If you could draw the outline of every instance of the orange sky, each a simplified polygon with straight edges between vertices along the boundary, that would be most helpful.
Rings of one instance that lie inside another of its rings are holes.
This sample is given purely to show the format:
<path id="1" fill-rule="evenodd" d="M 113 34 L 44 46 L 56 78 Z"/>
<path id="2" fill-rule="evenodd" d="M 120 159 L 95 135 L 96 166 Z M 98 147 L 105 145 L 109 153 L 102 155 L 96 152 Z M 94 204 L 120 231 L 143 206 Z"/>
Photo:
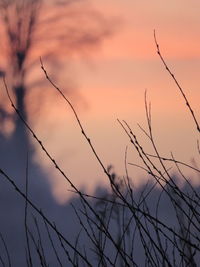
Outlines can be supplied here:
<path id="1" fill-rule="evenodd" d="M 132 149 L 125 134 L 117 122 L 117 118 L 126 120 L 139 136 L 144 146 L 151 150 L 147 141 L 138 129 L 137 122 L 145 126 L 144 93 L 147 88 L 148 97 L 152 104 L 152 116 L 155 135 L 161 154 L 170 157 L 170 151 L 174 152 L 177 158 L 189 162 L 193 156 L 197 156 L 196 145 L 197 136 L 194 125 L 179 92 L 158 58 L 153 37 L 153 30 L 156 29 L 158 39 L 163 55 L 181 83 L 199 119 L 200 77 L 199 73 L 200 65 L 200 2 L 196 0 L 158 1 L 108 0 L 95 0 L 94 6 L 106 15 L 115 17 L 117 23 L 114 27 L 114 35 L 109 39 L 104 41 L 102 46 L 94 50 L 89 60 L 75 58 L 71 62 L 70 73 L 79 89 L 80 99 L 74 102 L 86 131 L 90 137 L 105 165 L 113 164 L 116 170 L 120 175 L 124 175 L 124 154 L 126 145 L 128 145 L 128 162 L 139 162 L 137 155 Z M 106 184 L 107 180 L 97 163 L 85 140 L 82 136 L 71 111 L 59 96 L 49 90 L 49 100 L 43 103 L 43 110 L 39 117 L 32 119 L 34 128 L 59 163 L 76 185 L 91 190 L 97 184 Z M 47 172 L 51 173 L 50 178 L 53 193 L 58 201 L 62 203 L 68 199 L 69 195 L 65 188 L 70 189 L 63 179 L 56 172 L 49 162 L 44 159 L 44 155 L 38 149 L 35 161 L 43 162 Z M 143 179 L 144 173 L 132 167 L 128 167 L 136 185 Z M 64 75 L 60 82 L 61 88 Z M 32 98 L 33 91 L 28 99 Z"/>

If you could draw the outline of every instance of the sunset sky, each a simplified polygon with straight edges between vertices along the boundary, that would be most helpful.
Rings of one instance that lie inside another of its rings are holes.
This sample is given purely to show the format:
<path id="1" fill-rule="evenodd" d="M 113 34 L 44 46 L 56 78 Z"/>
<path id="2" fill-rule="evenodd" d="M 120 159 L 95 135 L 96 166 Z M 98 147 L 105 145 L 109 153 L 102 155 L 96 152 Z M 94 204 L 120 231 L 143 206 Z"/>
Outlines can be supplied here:
<path id="1" fill-rule="evenodd" d="M 200 119 L 199 107 L 200 89 L 200 18 L 199 14 L 200 4 L 199 0 L 155 1 L 113 0 L 93 0 L 91 4 L 113 23 L 112 28 L 113 33 L 87 55 L 83 56 L 72 57 L 59 77 L 59 85 L 61 90 L 68 78 L 76 89 L 76 94 L 70 97 L 78 113 L 85 130 L 95 147 L 98 154 L 106 166 L 113 164 L 115 170 L 121 176 L 125 175 L 124 161 L 125 149 L 128 144 L 128 162 L 140 163 L 137 154 L 131 146 L 128 138 L 116 119 L 127 121 L 147 151 L 153 152 L 147 139 L 138 127 L 137 122 L 145 128 L 146 124 L 144 101 L 144 93 L 147 89 L 147 96 L 152 106 L 152 124 L 156 142 L 161 155 L 169 157 L 172 151 L 177 159 L 190 163 L 193 157 L 198 158 L 196 143 L 198 136 L 193 122 L 180 93 L 169 75 L 164 68 L 157 54 L 153 34 L 155 28 L 161 51 L 169 66 L 182 86 L 198 118 Z M 43 108 L 39 116 L 29 116 L 34 129 L 69 177 L 77 186 L 91 192 L 96 185 L 104 185 L 108 182 L 86 141 L 81 134 L 80 130 L 72 112 L 60 96 L 51 88 L 45 93 L 47 100 L 41 104 Z M 41 150 L 38 148 L 34 159 L 43 165 L 48 174 L 53 194 L 60 203 L 65 203 L 71 194 L 66 190 L 71 188 L 57 172 L 52 165 L 45 157 Z M 136 185 L 145 180 L 146 174 L 134 167 L 128 165 L 129 173 Z M 28 97 L 28 107 L 33 108 L 31 103 L 34 91 Z M 63 56 L 63 67 L 66 59 Z"/>

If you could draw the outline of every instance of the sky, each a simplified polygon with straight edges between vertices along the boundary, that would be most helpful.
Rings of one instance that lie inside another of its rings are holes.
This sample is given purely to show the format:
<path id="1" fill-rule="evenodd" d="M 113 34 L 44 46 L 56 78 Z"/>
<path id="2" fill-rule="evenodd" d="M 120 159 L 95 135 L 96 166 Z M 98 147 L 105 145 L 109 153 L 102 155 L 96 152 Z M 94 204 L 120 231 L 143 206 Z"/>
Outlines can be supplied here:
<path id="1" fill-rule="evenodd" d="M 156 52 L 153 33 L 155 29 L 158 42 L 163 56 L 183 88 L 197 117 L 199 117 L 200 78 L 199 74 L 200 62 L 200 19 L 199 14 L 200 2 L 196 0 L 158 1 L 110 0 L 94 0 L 91 4 L 109 20 L 113 21 L 112 25 L 113 33 L 95 49 L 85 55 L 70 58 L 70 62 L 65 63 L 65 57 L 62 61 L 63 68 L 58 84 L 61 89 L 69 79 L 75 89 L 75 95 L 69 95 L 86 132 L 90 138 L 98 154 L 105 166 L 112 164 L 116 172 L 121 176 L 125 175 L 125 151 L 128 146 L 127 162 L 141 164 L 138 155 L 130 143 L 128 138 L 117 120 L 125 120 L 136 134 L 142 145 L 148 152 L 153 153 L 150 142 L 139 128 L 138 123 L 147 130 L 144 102 L 144 94 L 147 90 L 147 97 L 152 107 L 152 123 L 155 140 L 161 155 L 169 157 L 172 151 L 177 159 L 190 163 L 193 158 L 198 159 L 198 153 L 196 143 L 198 136 L 194 124 L 178 89 L 164 67 Z M 45 94 L 47 99 L 41 103 L 42 107 L 39 116 L 35 116 L 30 112 L 31 123 L 35 131 L 56 160 L 69 177 L 78 187 L 91 193 L 97 185 L 108 185 L 108 180 L 83 136 L 72 111 L 51 86 Z M 36 145 L 35 161 L 42 164 L 49 177 L 53 195 L 60 204 L 65 203 L 71 195 L 69 186 L 45 157 L 40 148 Z M 129 174 L 136 186 L 149 179 L 147 174 L 139 169 L 128 164 Z M 28 107 L 32 108 L 31 100 L 35 92 L 31 92 L 28 96 Z M 186 171 L 196 184 L 198 178 Z"/>
<path id="2" fill-rule="evenodd" d="M 200 19 L 198 11 L 200 6 L 199 1 L 168 1 L 164 3 L 160 1 L 103 1 L 96 0 L 93 4 L 95 8 L 116 22 L 112 36 L 104 40 L 103 44 L 91 53 L 89 58 L 75 58 L 71 61 L 70 69 L 72 77 L 77 81 L 78 93 L 81 97 L 74 104 L 86 132 L 91 139 L 98 154 L 106 166 L 112 163 L 118 175 L 123 176 L 125 172 L 124 161 L 126 145 L 128 148 L 128 162 L 140 163 L 137 154 L 132 147 L 127 136 L 116 119 L 126 120 L 137 134 L 143 145 L 149 151 L 153 151 L 147 139 L 138 127 L 137 123 L 146 128 L 146 123 L 144 103 L 144 93 L 147 89 L 147 96 L 152 106 L 152 121 L 155 139 L 161 154 L 170 157 L 170 152 L 173 152 L 176 158 L 189 163 L 193 157 L 198 157 L 196 144 L 197 136 L 195 126 L 180 94 L 173 81 L 164 68 L 157 54 L 153 34 L 155 28 L 161 52 L 182 86 L 199 119 L 198 101 L 200 94 L 199 90 L 200 78 L 198 73 L 200 65 Z M 43 116 L 35 123 L 35 127 L 49 149 L 72 180 L 76 185 L 90 192 L 96 184 L 104 185 L 108 182 L 86 141 L 82 135 L 72 112 L 58 95 L 55 101 L 55 105 L 51 104 L 52 113 L 50 117 L 44 112 Z M 54 195 L 58 201 L 62 203 L 68 199 L 70 193 L 65 190 L 70 188 L 62 178 L 57 175 L 51 164 L 44 159 L 42 153 L 38 150 L 36 160 L 41 158 L 46 170 L 51 174 L 50 181 Z M 136 185 L 147 179 L 147 175 L 132 166 L 128 166 L 131 177 Z M 44 117 L 48 119 L 44 126 Z"/>

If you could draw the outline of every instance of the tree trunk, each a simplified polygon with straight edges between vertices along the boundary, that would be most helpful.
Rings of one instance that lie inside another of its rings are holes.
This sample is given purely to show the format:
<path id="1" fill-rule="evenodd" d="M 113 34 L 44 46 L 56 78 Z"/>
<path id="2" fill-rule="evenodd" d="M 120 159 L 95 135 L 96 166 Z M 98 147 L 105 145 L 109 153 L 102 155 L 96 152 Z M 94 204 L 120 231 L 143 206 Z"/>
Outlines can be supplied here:
<path id="1" fill-rule="evenodd" d="M 20 146 L 20 149 L 21 151 L 28 150 L 30 144 L 29 140 L 28 133 L 27 129 L 25 125 L 19 116 L 16 113 L 15 127 L 15 131 L 13 137 L 15 137 L 17 141 Z M 16 107 L 20 114 L 22 118 L 26 121 L 27 121 L 27 114 L 25 104 L 25 94 L 26 90 L 24 86 L 22 85 L 21 85 L 14 88 L 14 91 L 16 99 Z"/>

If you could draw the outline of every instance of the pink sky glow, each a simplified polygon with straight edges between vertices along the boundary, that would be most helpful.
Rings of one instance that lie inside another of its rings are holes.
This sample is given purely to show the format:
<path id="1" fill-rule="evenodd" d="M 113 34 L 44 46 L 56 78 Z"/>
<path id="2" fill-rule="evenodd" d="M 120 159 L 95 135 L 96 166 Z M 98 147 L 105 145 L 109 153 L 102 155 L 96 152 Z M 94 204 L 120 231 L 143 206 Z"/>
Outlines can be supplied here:
<path id="1" fill-rule="evenodd" d="M 162 53 L 183 87 L 199 119 L 200 79 L 199 71 L 200 67 L 200 2 L 196 0 L 160 1 L 108 0 L 95 0 L 93 5 L 106 16 L 115 17 L 118 24 L 114 29 L 113 36 L 103 42 L 103 44 L 91 53 L 90 59 L 86 60 L 77 57 L 71 60 L 70 70 L 71 80 L 75 80 L 78 88 L 79 100 L 72 99 L 82 122 L 97 151 L 105 165 L 113 164 L 117 173 L 121 176 L 125 174 L 124 165 L 124 155 L 126 146 L 128 145 L 128 162 L 140 163 L 137 154 L 131 146 L 127 137 L 118 123 L 117 118 L 126 120 L 138 136 L 146 150 L 152 151 L 148 141 L 139 129 L 137 123 L 146 127 L 146 122 L 144 104 L 144 93 L 146 89 L 148 97 L 152 104 L 152 120 L 156 141 L 161 154 L 170 157 L 171 150 L 178 159 L 188 162 L 194 157 L 198 157 L 196 145 L 197 136 L 194 124 L 177 88 L 163 66 L 157 54 L 153 36 L 153 32 L 155 28 Z M 107 185 L 108 181 L 83 137 L 71 111 L 51 87 L 48 91 L 49 97 L 44 103 L 40 116 L 32 118 L 32 125 L 49 150 L 76 185 L 91 192 L 96 185 Z M 46 160 L 42 152 L 38 149 L 34 160 L 42 163 L 48 174 L 53 194 L 60 203 L 67 201 L 72 194 L 67 191 L 71 187 L 58 175 L 50 162 Z M 147 178 L 146 174 L 129 165 L 129 171 L 135 184 L 139 184 Z M 32 106 L 31 102 L 32 96 L 37 93 L 32 91 L 28 97 L 30 112 L 30 119 Z M 65 79 L 64 74 L 60 81 L 60 89 Z"/>

